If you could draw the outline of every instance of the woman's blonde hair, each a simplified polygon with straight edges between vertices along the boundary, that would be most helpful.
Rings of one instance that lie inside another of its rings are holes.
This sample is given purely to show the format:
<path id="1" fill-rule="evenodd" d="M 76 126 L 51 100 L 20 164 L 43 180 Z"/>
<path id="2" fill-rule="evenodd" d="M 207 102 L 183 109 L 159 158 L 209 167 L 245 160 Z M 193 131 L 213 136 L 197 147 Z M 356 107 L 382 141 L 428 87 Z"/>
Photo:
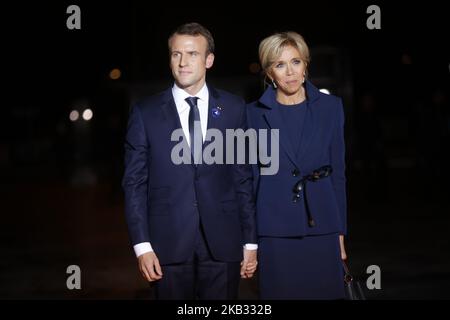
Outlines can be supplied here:
<path id="1" fill-rule="evenodd" d="M 299 50 L 300 57 L 308 68 L 310 61 L 310 56 L 309 49 L 304 39 L 301 35 L 297 33 L 292 31 L 287 32 L 276 33 L 262 40 L 259 46 L 259 57 L 262 69 L 266 77 L 267 76 L 270 68 L 277 60 L 280 56 L 283 49 L 288 46 L 291 46 Z"/>

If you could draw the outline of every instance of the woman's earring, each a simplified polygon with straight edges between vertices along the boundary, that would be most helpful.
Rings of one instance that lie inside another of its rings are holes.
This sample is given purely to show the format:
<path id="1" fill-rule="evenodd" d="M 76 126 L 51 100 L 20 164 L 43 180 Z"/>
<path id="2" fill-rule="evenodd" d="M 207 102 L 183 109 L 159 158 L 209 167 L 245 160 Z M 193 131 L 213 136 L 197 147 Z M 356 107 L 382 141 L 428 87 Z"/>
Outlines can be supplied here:
<path id="1" fill-rule="evenodd" d="M 304 83 L 306 78 L 306 74 L 304 72 L 304 77 L 302 83 Z"/>
<path id="2" fill-rule="evenodd" d="M 271 79 L 273 86 L 276 90 L 277 86 L 273 79 Z"/>

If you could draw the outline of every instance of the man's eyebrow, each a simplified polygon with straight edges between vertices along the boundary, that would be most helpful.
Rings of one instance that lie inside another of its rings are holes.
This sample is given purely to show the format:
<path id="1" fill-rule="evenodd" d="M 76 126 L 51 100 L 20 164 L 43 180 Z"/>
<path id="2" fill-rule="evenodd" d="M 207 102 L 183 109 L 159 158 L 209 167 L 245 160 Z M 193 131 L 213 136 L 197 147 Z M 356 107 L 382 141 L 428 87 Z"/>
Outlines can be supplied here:
<path id="1" fill-rule="evenodd" d="M 190 54 L 195 53 L 199 53 L 199 51 L 195 50 L 189 50 L 191 51 L 186 51 L 186 53 Z M 182 53 L 182 52 L 178 50 L 174 50 L 170 52 L 172 53 L 170 54 L 177 53 Z"/>

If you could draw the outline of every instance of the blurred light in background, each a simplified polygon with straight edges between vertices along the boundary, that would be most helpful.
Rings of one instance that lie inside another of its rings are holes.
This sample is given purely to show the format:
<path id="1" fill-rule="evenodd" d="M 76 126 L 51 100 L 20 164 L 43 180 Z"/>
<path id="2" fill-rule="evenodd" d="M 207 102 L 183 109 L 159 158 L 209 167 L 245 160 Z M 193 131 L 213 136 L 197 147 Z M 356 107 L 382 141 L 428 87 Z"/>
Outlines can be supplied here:
<path id="1" fill-rule="evenodd" d="M 410 65 L 412 64 L 412 60 L 411 56 L 405 53 L 405 54 L 402 55 L 401 59 L 401 63 L 405 65 Z"/>
<path id="2" fill-rule="evenodd" d="M 79 118 L 79 112 L 76 110 L 72 110 L 69 115 L 70 122 L 71 121 L 73 122 L 78 120 Z"/>
<path id="3" fill-rule="evenodd" d="M 319 90 L 321 92 L 325 94 L 329 94 L 328 95 L 332 93 L 327 89 L 323 88 Z"/>
<path id="4" fill-rule="evenodd" d="M 259 63 L 254 62 L 249 65 L 249 69 L 251 73 L 256 74 L 261 70 L 261 68 L 259 64 Z"/>
<path id="5" fill-rule="evenodd" d="M 121 73 L 120 69 L 116 68 L 112 70 L 111 70 L 109 74 L 109 77 L 113 80 L 117 80 L 121 77 Z"/>
<path id="6" fill-rule="evenodd" d="M 84 120 L 88 121 L 92 119 L 93 115 L 93 113 L 91 109 L 86 109 L 85 111 L 84 109 L 82 116 Z"/>

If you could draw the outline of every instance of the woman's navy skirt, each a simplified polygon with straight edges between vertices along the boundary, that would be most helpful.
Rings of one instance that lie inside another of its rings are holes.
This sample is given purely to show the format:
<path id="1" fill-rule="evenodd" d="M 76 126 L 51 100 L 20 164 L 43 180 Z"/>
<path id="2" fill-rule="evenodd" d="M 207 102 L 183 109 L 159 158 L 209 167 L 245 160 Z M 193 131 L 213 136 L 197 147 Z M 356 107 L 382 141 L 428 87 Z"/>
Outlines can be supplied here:
<path id="1" fill-rule="evenodd" d="M 339 234 L 328 234 L 293 238 L 259 237 L 258 257 L 259 263 L 258 268 L 260 299 L 344 299 L 345 295 L 344 284 L 344 276 L 340 253 Z"/>

